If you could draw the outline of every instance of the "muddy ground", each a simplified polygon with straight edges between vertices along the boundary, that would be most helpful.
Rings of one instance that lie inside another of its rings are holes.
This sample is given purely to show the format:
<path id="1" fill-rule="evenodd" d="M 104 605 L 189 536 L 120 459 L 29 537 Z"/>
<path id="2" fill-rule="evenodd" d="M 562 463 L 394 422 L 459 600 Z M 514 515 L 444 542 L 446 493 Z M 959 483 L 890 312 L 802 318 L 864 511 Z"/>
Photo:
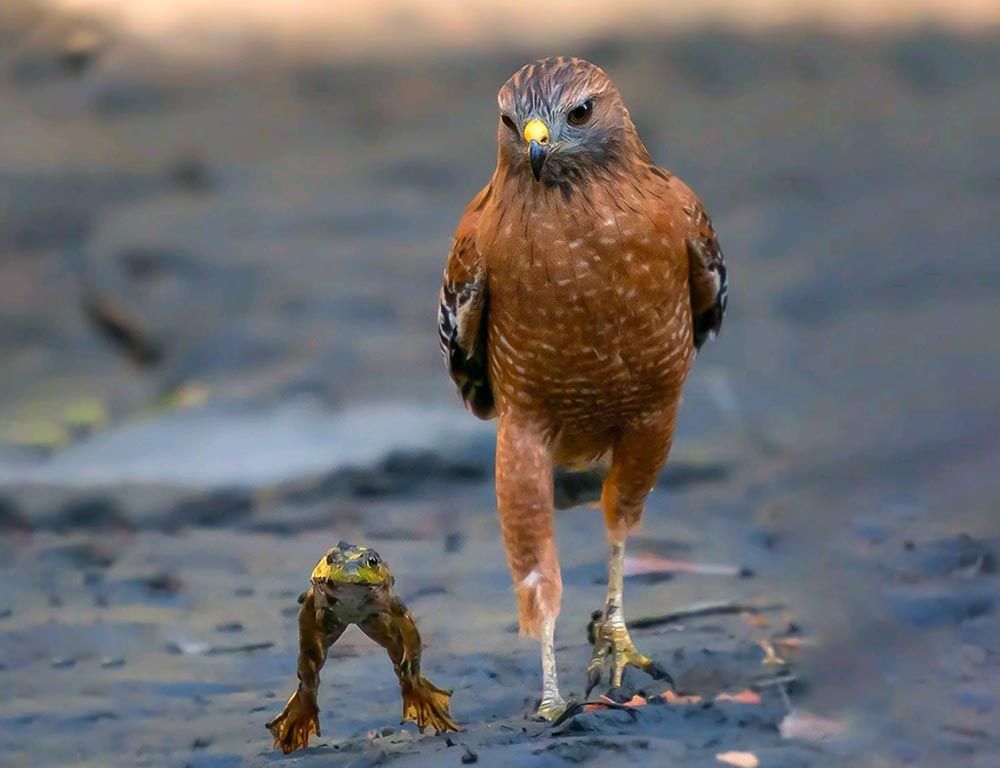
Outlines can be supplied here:
<path id="1" fill-rule="evenodd" d="M 536 645 L 520 638 L 492 500 L 492 429 L 464 413 L 437 357 L 434 316 L 439 275 L 459 211 L 492 170 L 496 88 L 520 63 L 553 50 L 503 50 L 382 65 L 259 56 L 199 69 L 109 39 L 92 59 L 62 55 L 63 22 L 15 14 L 0 31 L 0 528 L 0 762 L 11 765 L 143 766 L 528 764 L 631 762 L 710 766 L 726 751 L 754 752 L 762 766 L 1000 766 L 1000 409 L 1000 154 L 1000 36 L 955 37 L 932 31 L 862 39 L 799 31 L 752 38 L 711 32 L 663 39 L 593 41 L 577 49 L 613 74 L 653 155 L 692 184 L 713 214 L 730 266 L 730 311 L 721 337 L 700 355 L 688 386 L 673 457 L 649 503 L 635 565 L 723 564 L 718 573 L 646 573 L 627 580 L 626 615 L 634 620 L 706 603 L 739 602 L 746 610 L 690 617 L 634 630 L 637 645 L 672 670 L 678 689 L 701 703 L 650 704 L 635 712 L 591 711 L 554 730 L 528 720 L 540 684 Z M 263 727 L 294 687 L 296 601 L 315 559 L 340 538 L 377 547 L 388 560 L 427 640 L 425 667 L 436 683 L 455 688 L 454 713 L 467 729 L 450 740 L 398 727 L 399 696 L 385 654 L 354 631 L 333 648 L 321 696 L 323 734 L 308 751 L 282 758 Z M 602 599 L 605 551 L 601 518 L 580 482 L 565 484 L 557 523 L 566 594 L 557 638 L 564 691 L 580 697 L 588 651 L 585 624 Z M 155 341 L 157 362 L 130 364 L 82 318 L 85 286 Z M 636 674 L 626 682 L 655 700 L 662 689 Z M 750 688 L 761 703 L 713 701 Z"/>

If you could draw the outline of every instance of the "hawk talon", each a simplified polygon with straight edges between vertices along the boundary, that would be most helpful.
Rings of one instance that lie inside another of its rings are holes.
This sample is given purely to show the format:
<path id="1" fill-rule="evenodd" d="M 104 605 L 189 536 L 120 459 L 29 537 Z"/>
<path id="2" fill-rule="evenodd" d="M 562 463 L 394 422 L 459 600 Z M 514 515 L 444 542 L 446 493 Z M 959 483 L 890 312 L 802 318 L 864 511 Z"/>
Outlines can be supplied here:
<path id="1" fill-rule="evenodd" d="M 587 636 L 589 644 L 594 645 L 596 643 L 598 627 L 602 621 L 603 613 L 601 610 L 594 610 L 591 614 L 591 618 L 587 625 Z"/>
<path id="2" fill-rule="evenodd" d="M 671 675 L 658 662 L 651 660 L 650 667 L 644 670 L 651 677 L 656 680 L 662 680 L 667 683 L 671 690 L 676 690 L 676 685 Z"/>
<path id="3" fill-rule="evenodd" d="M 603 659 L 600 660 L 600 663 L 595 663 L 595 657 L 592 658 L 587 667 L 587 676 L 585 692 L 585 697 L 589 697 L 592 690 L 600 684 L 602 679 Z"/>
<path id="4" fill-rule="evenodd" d="M 534 717 L 553 723 L 558 720 L 567 710 L 569 705 L 562 697 L 557 694 L 556 696 L 544 698 L 540 701 Z"/>
<path id="5" fill-rule="evenodd" d="M 610 661 L 609 685 L 612 689 L 621 688 L 624 671 L 627 666 L 635 667 L 649 674 L 653 679 L 664 680 L 673 688 L 674 684 L 672 677 L 661 665 L 638 652 L 632 641 L 625 623 L 621 619 L 615 620 L 605 618 L 600 621 L 594 621 L 589 629 L 592 633 L 595 648 L 587 668 L 587 696 L 601 682 L 605 664 Z"/>

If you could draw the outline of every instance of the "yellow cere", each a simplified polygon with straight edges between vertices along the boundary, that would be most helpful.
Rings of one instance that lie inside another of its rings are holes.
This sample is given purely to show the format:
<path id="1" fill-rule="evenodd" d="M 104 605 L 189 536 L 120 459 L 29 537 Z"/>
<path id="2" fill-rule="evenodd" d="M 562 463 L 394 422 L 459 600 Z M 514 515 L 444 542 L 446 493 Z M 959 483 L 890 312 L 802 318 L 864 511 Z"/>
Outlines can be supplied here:
<path id="1" fill-rule="evenodd" d="M 547 144 L 549 139 L 549 134 L 547 126 L 540 119 L 532 119 L 526 125 L 524 131 L 524 138 L 529 144 L 534 141 L 541 145 Z"/>

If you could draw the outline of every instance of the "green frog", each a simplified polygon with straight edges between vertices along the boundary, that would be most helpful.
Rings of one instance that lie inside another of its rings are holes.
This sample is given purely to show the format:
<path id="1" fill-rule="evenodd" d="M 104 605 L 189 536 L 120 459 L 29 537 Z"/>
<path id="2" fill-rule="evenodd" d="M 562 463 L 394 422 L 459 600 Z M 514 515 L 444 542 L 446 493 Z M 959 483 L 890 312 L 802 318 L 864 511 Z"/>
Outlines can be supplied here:
<path id="1" fill-rule="evenodd" d="M 415 723 L 421 732 L 428 726 L 439 732 L 460 730 L 450 714 L 451 691 L 438 688 L 420 674 L 422 642 L 413 617 L 393 590 L 394 578 L 387 564 L 375 550 L 341 542 L 319 561 L 312 572 L 310 589 L 300 596 L 298 673 L 299 685 L 280 714 L 266 724 L 274 738 L 274 745 L 286 754 L 308 746 L 310 734 L 320 735 L 318 697 L 319 675 L 329 649 L 352 623 L 357 625 L 367 636 L 387 650 L 400 684 L 403 703 L 401 720 Z"/>

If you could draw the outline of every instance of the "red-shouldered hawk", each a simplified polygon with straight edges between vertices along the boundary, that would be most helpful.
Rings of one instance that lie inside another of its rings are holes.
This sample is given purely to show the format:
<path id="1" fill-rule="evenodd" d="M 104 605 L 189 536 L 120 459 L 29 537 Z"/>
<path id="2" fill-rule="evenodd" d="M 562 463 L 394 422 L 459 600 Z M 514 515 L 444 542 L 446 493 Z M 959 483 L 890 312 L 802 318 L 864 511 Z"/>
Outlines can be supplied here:
<path id="1" fill-rule="evenodd" d="M 599 682 L 605 662 L 610 660 L 610 682 L 617 687 L 627 664 L 660 678 L 669 678 L 659 666 L 635 650 L 622 614 L 624 548 L 627 536 L 640 522 L 645 501 L 670 450 L 682 388 L 699 346 L 719 329 L 727 306 L 726 269 L 713 227 L 699 200 L 681 180 L 653 164 L 613 83 L 601 68 L 577 58 L 552 58 L 528 64 L 500 88 L 497 167 L 490 182 L 471 202 L 461 220 L 444 274 L 439 313 L 440 338 L 446 363 L 469 409 L 481 418 L 498 417 L 496 488 L 501 527 L 518 600 L 521 631 L 542 641 L 543 694 L 538 714 L 552 719 L 564 709 L 556 678 L 553 639 L 562 586 L 553 528 L 553 467 L 609 462 L 601 498 L 611 551 L 606 609 L 596 627 L 595 653 L 588 668 L 588 691 Z"/>

